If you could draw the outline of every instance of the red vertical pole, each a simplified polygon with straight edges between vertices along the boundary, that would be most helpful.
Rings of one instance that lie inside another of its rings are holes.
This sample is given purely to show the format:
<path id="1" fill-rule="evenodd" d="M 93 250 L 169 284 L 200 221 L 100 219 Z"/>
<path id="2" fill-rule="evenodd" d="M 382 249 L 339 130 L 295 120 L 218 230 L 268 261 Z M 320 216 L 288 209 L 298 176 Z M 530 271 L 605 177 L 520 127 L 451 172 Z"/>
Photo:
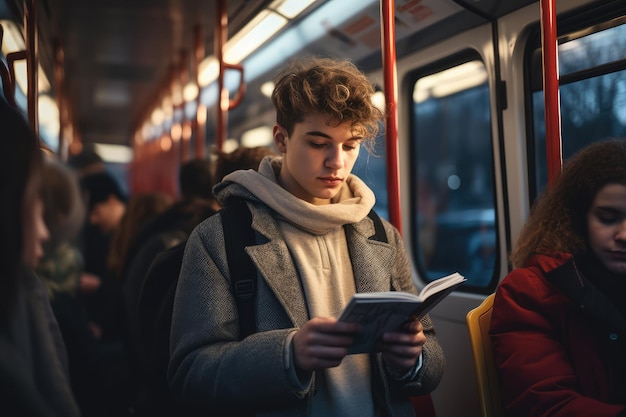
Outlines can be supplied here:
<path id="1" fill-rule="evenodd" d="M 214 49 L 216 57 L 219 63 L 218 88 L 218 102 L 217 111 L 216 134 L 216 145 L 218 150 L 222 149 L 226 137 L 227 121 L 229 102 L 229 92 L 224 86 L 224 78 L 225 66 L 223 54 L 223 47 L 227 37 L 228 22 L 228 18 L 226 6 L 226 0 L 216 0 L 216 13 L 215 36 Z"/>
<path id="2" fill-rule="evenodd" d="M 398 134 L 396 53 L 395 44 L 395 0 L 381 0 L 381 35 L 383 58 L 384 88 L 386 107 L 386 158 L 389 213 L 389 220 L 398 230 L 402 231 L 400 200 Z M 430 394 L 411 397 L 411 402 L 416 414 L 424 417 L 437 415 Z"/>
<path id="3" fill-rule="evenodd" d="M 397 92 L 396 52 L 395 45 L 395 0 L 382 0 L 381 5 L 381 34 L 383 58 L 384 84 L 384 90 L 386 102 L 386 158 L 389 213 L 389 220 L 398 230 L 402 231 L 399 189 L 399 170 L 398 139 Z"/>
<path id="4" fill-rule="evenodd" d="M 180 60 L 179 63 L 177 76 L 175 76 L 174 83 L 178 83 L 176 87 L 180 94 L 180 102 L 174 103 L 174 109 L 181 112 L 181 118 L 180 122 L 181 126 L 181 147 L 181 157 L 182 161 L 187 161 L 192 153 L 190 147 L 191 135 L 187 136 L 186 133 L 186 128 L 188 121 L 186 116 L 185 107 L 186 109 L 185 101 L 183 97 L 184 88 L 188 80 L 188 54 L 186 50 L 182 49 L 179 55 Z"/>
<path id="5" fill-rule="evenodd" d="M 203 33 L 202 27 L 200 25 L 196 25 L 193 30 L 194 38 L 194 50 L 193 69 L 194 81 L 198 90 L 198 93 L 196 99 L 196 113 L 193 119 L 193 123 L 196 139 L 196 149 L 195 153 L 197 158 L 205 158 L 205 140 L 204 123 L 199 122 L 198 114 L 200 110 L 201 103 L 201 87 L 199 83 L 199 65 L 204 57 L 205 51 Z"/>
<path id="6" fill-rule="evenodd" d="M 541 22 L 542 44 L 543 74 L 543 80 L 545 108 L 546 146 L 547 156 L 548 178 L 549 184 L 557 177 L 561 170 L 562 164 L 562 153 L 559 87 L 558 52 L 558 46 L 556 36 L 556 0 L 541 0 Z"/>

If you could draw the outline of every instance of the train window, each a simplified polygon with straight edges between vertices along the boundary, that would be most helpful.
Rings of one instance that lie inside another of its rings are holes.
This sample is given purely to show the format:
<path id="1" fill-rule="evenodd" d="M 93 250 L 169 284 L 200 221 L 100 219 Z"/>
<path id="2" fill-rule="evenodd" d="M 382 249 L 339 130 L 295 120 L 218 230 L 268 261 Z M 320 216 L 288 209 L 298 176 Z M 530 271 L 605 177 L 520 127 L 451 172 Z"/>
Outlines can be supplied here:
<path id="1" fill-rule="evenodd" d="M 592 33 L 585 31 L 583 36 L 571 35 L 559 43 L 558 52 L 560 83 L 560 92 L 562 155 L 564 160 L 589 143 L 611 137 L 626 136 L 626 34 L 626 25 L 609 27 Z M 547 174 L 544 101 L 542 86 L 541 52 L 538 39 L 534 41 L 530 57 L 529 83 L 532 95 L 530 112 L 532 124 L 533 140 L 529 142 L 529 160 L 534 163 L 534 170 L 528 170 L 535 177 L 529 179 L 534 188 L 530 190 L 533 199 L 547 183 Z"/>
<path id="2" fill-rule="evenodd" d="M 419 74 L 413 84 L 413 97 L 411 118 L 412 130 L 412 190 L 412 205 L 415 216 L 412 233 L 415 260 L 423 277 L 429 281 L 456 271 L 464 275 L 468 280 L 466 287 L 473 287 L 480 290 L 489 287 L 494 276 L 496 260 L 495 196 L 489 88 L 486 69 L 482 61 L 472 56 L 471 60 L 464 60 L 427 74 Z"/>
<path id="3" fill-rule="evenodd" d="M 381 127 L 381 134 L 376 138 L 375 145 L 372 149 L 360 148 L 359 156 L 352 172 L 367 184 L 374 193 L 376 197 L 375 211 L 382 217 L 388 220 L 389 218 L 387 189 L 386 176 L 386 157 L 384 135 L 384 129 Z"/>

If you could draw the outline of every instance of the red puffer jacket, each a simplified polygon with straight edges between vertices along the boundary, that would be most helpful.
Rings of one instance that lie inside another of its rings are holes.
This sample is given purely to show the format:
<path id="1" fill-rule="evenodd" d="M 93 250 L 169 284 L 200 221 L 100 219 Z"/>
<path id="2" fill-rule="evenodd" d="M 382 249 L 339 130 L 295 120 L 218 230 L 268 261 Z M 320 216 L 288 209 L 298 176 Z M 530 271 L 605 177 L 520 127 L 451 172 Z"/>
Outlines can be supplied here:
<path id="1" fill-rule="evenodd" d="M 503 404 L 508 415 L 528 417 L 537 416 L 626 416 L 625 394 L 616 400 L 616 378 L 614 366 L 626 353 L 626 323 L 620 313 L 579 273 L 571 255 L 561 253 L 551 256 L 539 255 L 532 258 L 526 267 L 514 270 L 504 279 L 496 291 L 490 331 L 494 354 L 500 372 Z"/>

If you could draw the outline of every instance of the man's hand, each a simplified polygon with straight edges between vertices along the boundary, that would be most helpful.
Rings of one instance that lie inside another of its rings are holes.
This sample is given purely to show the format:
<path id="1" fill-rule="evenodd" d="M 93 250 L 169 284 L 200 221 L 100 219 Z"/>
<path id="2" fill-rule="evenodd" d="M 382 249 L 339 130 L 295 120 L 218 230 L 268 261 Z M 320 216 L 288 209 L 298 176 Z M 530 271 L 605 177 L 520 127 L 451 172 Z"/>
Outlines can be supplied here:
<path id="1" fill-rule="evenodd" d="M 295 334 L 292 341 L 294 350 L 294 361 L 297 368 L 304 371 L 311 371 L 334 367 L 338 366 L 346 355 L 349 346 L 353 343 L 355 335 L 360 329 L 360 325 L 353 323 L 339 322 L 335 318 L 325 317 L 319 317 L 310 320 Z"/>
<path id="2" fill-rule="evenodd" d="M 408 372 L 412 369 L 420 355 L 426 341 L 426 337 L 423 332 L 423 327 L 419 319 L 415 318 L 407 322 L 403 325 L 402 329 L 397 332 L 390 332 L 383 334 L 382 341 L 378 343 L 377 349 L 382 352 L 386 364 L 389 369 L 399 374 L 404 374 Z"/>

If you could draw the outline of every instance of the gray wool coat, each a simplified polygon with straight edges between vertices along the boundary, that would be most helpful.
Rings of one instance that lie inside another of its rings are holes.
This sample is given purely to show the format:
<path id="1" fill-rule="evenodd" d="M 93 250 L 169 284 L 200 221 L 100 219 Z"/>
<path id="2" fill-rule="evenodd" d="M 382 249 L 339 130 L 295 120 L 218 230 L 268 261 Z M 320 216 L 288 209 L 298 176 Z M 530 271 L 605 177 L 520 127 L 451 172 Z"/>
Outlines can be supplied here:
<path id="1" fill-rule="evenodd" d="M 231 290 L 220 215 L 209 217 L 193 231 L 187 243 L 175 298 L 172 321 L 168 378 L 172 392 L 185 400 L 224 411 L 224 415 L 234 415 L 246 409 L 254 415 L 291 416 L 308 416 L 309 403 L 315 391 L 315 374 L 311 386 L 302 391 L 294 390 L 285 370 L 285 347 L 289 334 L 310 319 L 299 276 L 271 210 L 261 203 L 248 201 L 252 216 L 252 227 L 256 232 L 257 245 L 245 248 L 257 268 L 257 293 L 255 297 L 256 332 L 240 341 L 236 302 Z M 384 221 L 389 243 L 367 239 L 374 234 L 373 222 L 367 217 L 361 221 L 345 227 L 357 292 L 387 291 L 391 289 L 416 293 L 409 262 L 398 231 L 389 223 Z M 427 315 L 422 321 L 427 340 L 423 350 L 423 366 L 412 381 L 398 381 L 387 372 L 380 353 L 371 354 L 372 378 L 372 393 L 377 410 L 387 416 L 413 416 L 414 412 L 407 396 L 431 392 L 439 384 L 445 364 L 443 352 L 436 338 L 431 320 Z"/>

